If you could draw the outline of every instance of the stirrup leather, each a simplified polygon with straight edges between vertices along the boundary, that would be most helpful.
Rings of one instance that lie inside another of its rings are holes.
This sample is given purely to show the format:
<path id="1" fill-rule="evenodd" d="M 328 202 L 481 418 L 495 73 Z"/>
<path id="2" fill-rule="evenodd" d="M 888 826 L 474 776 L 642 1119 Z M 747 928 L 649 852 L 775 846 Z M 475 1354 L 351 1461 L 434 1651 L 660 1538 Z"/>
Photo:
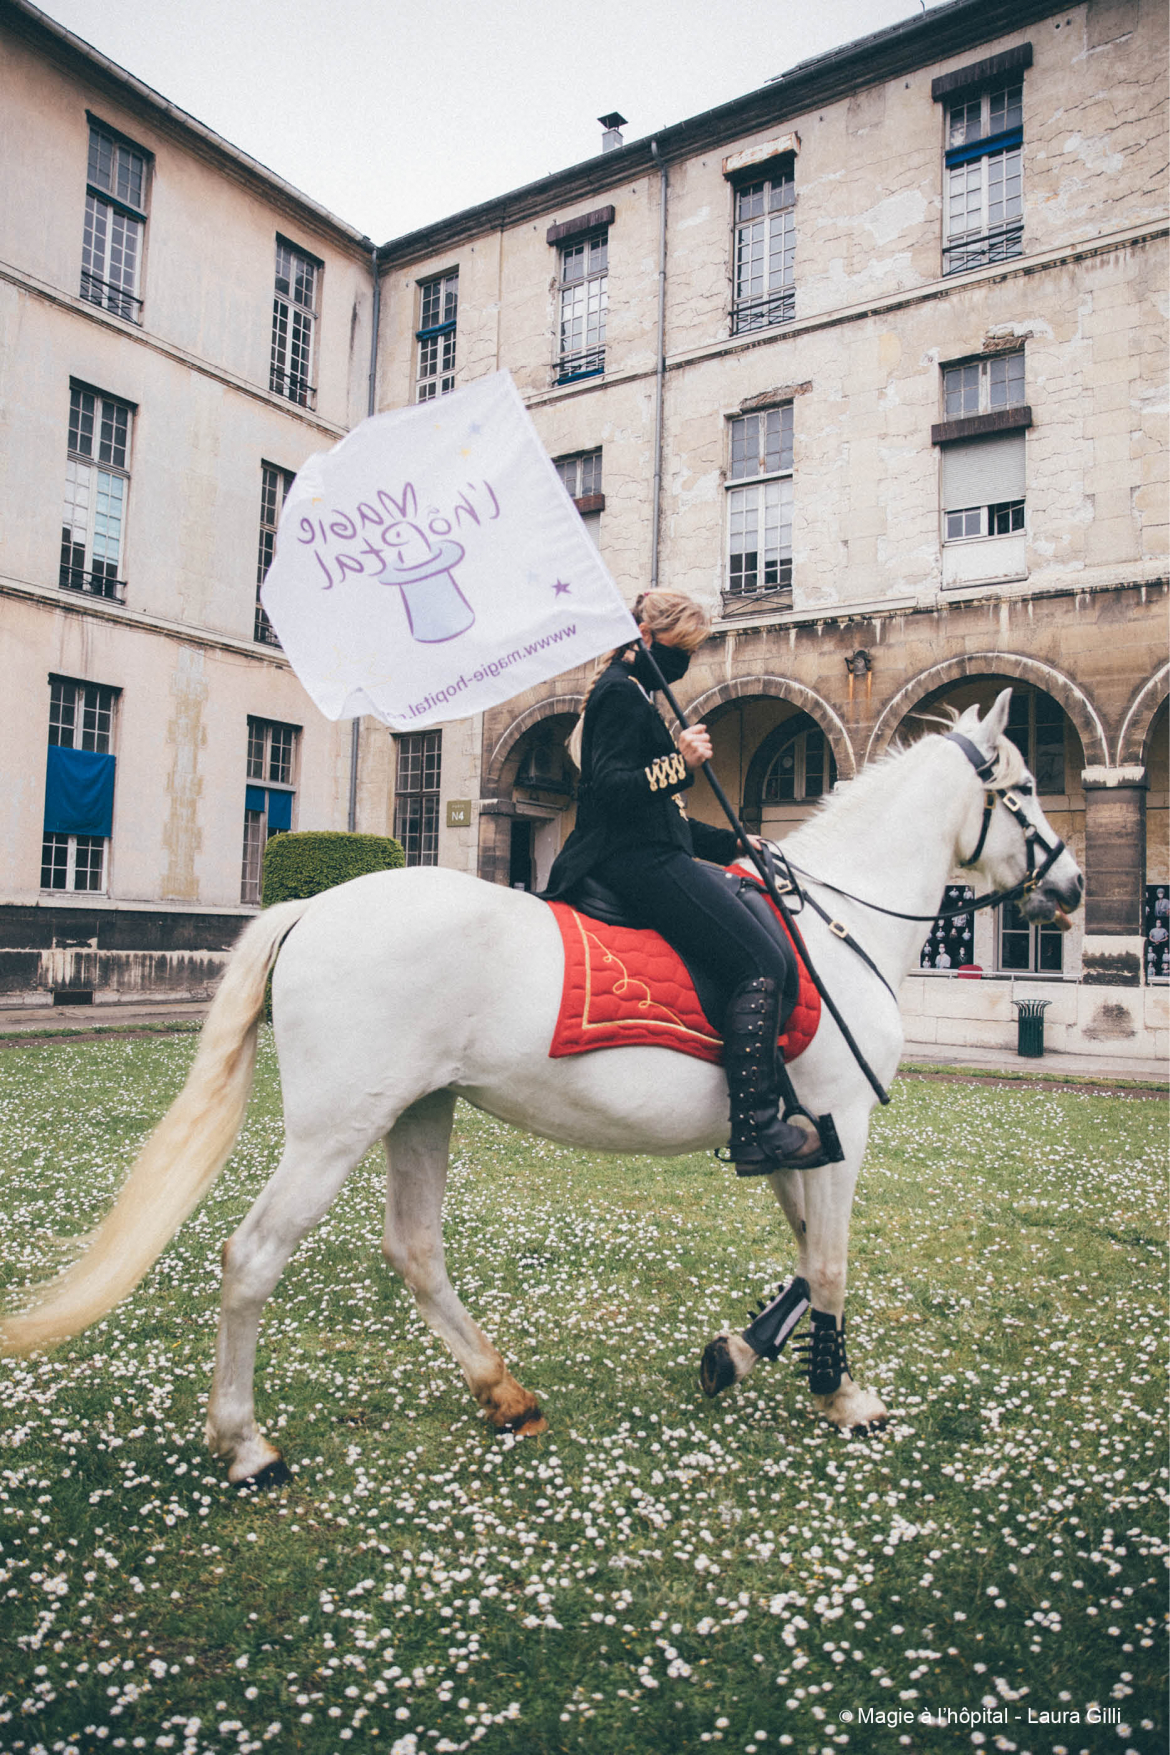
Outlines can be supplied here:
<path id="1" fill-rule="evenodd" d="M 737 1176 L 766 1175 L 783 1168 L 808 1169 L 843 1160 L 843 1155 L 831 1116 L 815 1117 L 799 1102 L 777 1045 L 781 999 L 776 981 L 759 976 L 736 990 L 727 1009 L 724 1028 L 724 1059 L 731 1105 L 731 1139 L 726 1153 L 716 1152 L 721 1161 L 734 1163 Z M 812 1150 L 807 1149 L 806 1141 L 810 1133 L 817 1141 Z"/>

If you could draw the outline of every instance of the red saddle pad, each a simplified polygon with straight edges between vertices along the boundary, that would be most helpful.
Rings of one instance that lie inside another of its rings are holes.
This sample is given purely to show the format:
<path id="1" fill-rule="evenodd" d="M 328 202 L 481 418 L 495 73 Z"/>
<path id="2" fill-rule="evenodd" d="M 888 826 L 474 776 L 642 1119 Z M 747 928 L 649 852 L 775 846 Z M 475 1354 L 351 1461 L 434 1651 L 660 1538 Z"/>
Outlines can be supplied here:
<path id="1" fill-rule="evenodd" d="M 560 1009 L 549 1055 L 557 1059 L 598 1049 L 642 1045 L 667 1047 L 717 1065 L 722 1062 L 722 1040 L 702 1012 L 691 978 L 680 956 L 657 931 L 612 926 L 584 915 L 563 902 L 551 901 L 565 950 L 565 970 Z M 779 1042 L 787 1063 L 796 1059 L 811 1043 L 820 1021 L 821 1000 L 799 957 L 800 985 L 797 1003 Z"/>

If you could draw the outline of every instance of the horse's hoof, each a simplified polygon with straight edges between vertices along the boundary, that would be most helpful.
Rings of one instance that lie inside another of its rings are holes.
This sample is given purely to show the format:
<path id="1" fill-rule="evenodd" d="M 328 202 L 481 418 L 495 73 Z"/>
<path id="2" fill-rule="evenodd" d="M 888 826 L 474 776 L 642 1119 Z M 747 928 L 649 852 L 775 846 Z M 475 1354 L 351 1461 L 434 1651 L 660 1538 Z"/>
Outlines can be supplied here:
<path id="1" fill-rule="evenodd" d="M 516 1438 L 536 1436 L 548 1430 L 548 1423 L 538 1406 L 496 1428 L 500 1435 L 509 1434 Z"/>
<path id="2" fill-rule="evenodd" d="M 230 1483 L 238 1492 L 255 1492 L 266 1491 L 284 1485 L 292 1480 L 291 1472 L 282 1458 L 278 1456 L 258 1470 L 255 1474 Z"/>
<path id="3" fill-rule="evenodd" d="M 534 1402 L 529 1406 L 524 1408 L 510 1418 L 496 1423 L 496 1431 L 501 1435 L 510 1434 L 516 1437 L 536 1435 L 548 1429 L 543 1413 L 538 1404 Z"/>
<path id="4" fill-rule="evenodd" d="M 726 1336 L 720 1335 L 708 1343 L 702 1355 L 699 1370 L 700 1385 L 705 1395 L 712 1399 L 737 1382 L 737 1374 Z"/>

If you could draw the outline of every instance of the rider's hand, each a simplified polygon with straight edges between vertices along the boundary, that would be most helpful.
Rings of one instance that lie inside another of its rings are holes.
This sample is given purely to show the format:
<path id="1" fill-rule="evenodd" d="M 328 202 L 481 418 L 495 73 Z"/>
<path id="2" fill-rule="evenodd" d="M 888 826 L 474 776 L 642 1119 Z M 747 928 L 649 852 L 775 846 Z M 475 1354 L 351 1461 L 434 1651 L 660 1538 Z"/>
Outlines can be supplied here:
<path id="1" fill-rule="evenodd" d="M 677 746 L 684 759 L 688 770 L 695 771 L 713 756 L 713 747 L 705 726 L 700 724 L 686 729 L 679 734 Z"/>

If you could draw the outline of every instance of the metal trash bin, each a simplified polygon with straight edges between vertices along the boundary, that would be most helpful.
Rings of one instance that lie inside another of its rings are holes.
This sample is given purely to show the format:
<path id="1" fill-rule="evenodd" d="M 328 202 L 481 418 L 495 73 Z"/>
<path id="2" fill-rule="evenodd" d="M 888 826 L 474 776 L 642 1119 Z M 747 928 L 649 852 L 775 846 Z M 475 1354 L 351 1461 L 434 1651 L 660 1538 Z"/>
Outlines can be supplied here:
<path id="1" fill-rule="evenodd" d="M 1014 1000 L 1010 1003 L 1018 1009 L 1018 1031 L 1017 1052 L 1020 1057 L 1044 1057 L 1044 1013 L 1051 1002 L 1047 1000 Z"/>

